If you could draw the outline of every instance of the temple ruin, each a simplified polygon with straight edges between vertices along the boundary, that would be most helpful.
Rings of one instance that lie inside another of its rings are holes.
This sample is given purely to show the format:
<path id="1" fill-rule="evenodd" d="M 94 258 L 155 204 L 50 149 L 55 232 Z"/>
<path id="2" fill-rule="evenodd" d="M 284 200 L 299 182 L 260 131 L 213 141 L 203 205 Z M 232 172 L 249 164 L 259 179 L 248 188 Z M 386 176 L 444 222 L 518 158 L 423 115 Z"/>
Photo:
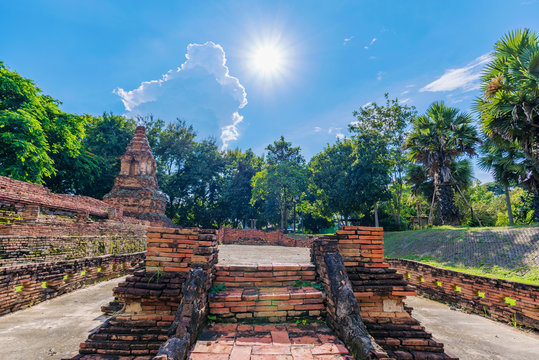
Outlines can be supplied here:
<path id="1" fill-rule="evenodd" d="M 133 137 L 125 152 L 121 157 L 121 169 L 119 174 L 116 178 L 112 190 L 104 196 L 104 201 L 109 204 L 123 207 L 123 211 L 126 216 L 148 221 L 154 226 L 158 226 L 175 227 L 174 223 L 165 216 L 166 199 L 166 195 L 159 190 L 156 178 L 156 164 L 143 126 L 137 126 Z"/>

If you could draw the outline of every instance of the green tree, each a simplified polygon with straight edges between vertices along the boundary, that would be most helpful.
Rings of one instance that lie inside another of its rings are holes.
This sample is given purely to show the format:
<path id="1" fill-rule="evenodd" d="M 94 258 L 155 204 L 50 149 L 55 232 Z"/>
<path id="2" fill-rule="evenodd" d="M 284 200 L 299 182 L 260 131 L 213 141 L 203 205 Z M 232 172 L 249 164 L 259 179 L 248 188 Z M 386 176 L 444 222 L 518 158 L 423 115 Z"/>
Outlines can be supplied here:
<path id="1" fill-rule="evenodd" d="M 224 177 L 224 181 L 222 189 L 222 210 L 234 227 L 238 226 L 241 221 L 244 227 L 249 219 L 258 218 L 257 209 L 250 204 L 252 193 L 252 185 L 251 180 L 257 172 L 262 169 L 263 159 L 253 153 L 251 148 L 244 152 L 236 149 L 227 151 L 224 155 L 225 166 Z"/>
<path id="2" fill-rule="evenodd" d="M 388 154 L 388 148 L 384 138 L 379 132 L 371 130 L 366 130 L 355 135 L 350 139 L 338 140 L 335 144 L 327 146 L 324 151 L 314 156 L 309 165 L 310 175 L 309 190 L 318 200 L 322 215 L 329 216 L 336 215 L 339 221 L 347 221 L 352 216 L 365 217 L 373 211 L 377 202 L 387 200 L 390 196 L 388 186 L 391 180 L 390 176 L 391 164 Z"/>
<path id="3" fill-rule="evenodd" d="M 294 147 L 282 137 L 267 147 L 266 159 L 267 163 L 265 167 L 254 176 L 252 180 L 253 189 L 251 203 L 253 205 L 260 201 L 264 201 L 273 198 L 277 203 L 280 216 L 280 228 L 285 232 L 288 222 L 288 214 L 296 208 L 306 187 L 306 176 L 305 161 L 300 152 L 300 147 Z"/>
<path id="4" fill-rule="evenodd" d="M 512 147 L 508 142 L 504 147 L 496 146 L 492 139 L 487 138 L 483 143 L 481 148 L 483 155 L 480 159 L 479 164 L 483 169 L 491 171 L 494 178 L 503 188 L 506 201 L 508 216 L 508 221 L 510 226 L 514 225 L 509 188 L 511 186 L 518 184 L 518 179 L 525 176 L 525 168 L 523 160 L 523 155 L 519 148 L 514 143 Z"/>
<path id="5" fill-rule="evenodd" d="M 406 128 L 416 114 L 415 107 L 400 104 L 398 99 L 389 99 L 389 94 L 385 92 L 384 96 L 386 101 L 385 105 L 379 105 L 374 102 L 361 108 L 353 113 L 357 120 L 349 125 L 349 130 L 353 133 L 363 133 L 367 131 L 376 131 L 382 139 L 387 145 L 388 160 L 390 161 L 392 182 L 390 188 L 391 197 L 389 202 L 391 211 L 394 218 L 394 222 L 400 226 L 401 222 L 402 201 L 405 169 L 409 161 L 405 154 L 402 150 L 407 136 Z"/>
<path id="6" fill-rule="evenodd" d="M 47 95 L 43 95 L 41 90 L 30 80 L 7 68 L 0 61 L 0 175 L 8 176 L 20 180 L 38 183 L 42 183 L 57 172 L 55 161 L 55 155 L 74 157 L 80 155 L 81 141 L 84 136 L 84 128 L 86 117 L 66 113 L 59 110 L 58 106 L 60 102 Z"/>
<path id="7" fill-rule="evenodd" d="M 509 32 L 494 45 L 493 59 L 487 66 L 482 76 L 482 86 L 483 96 L 476 101 L 475 108 L 481 115 L 481 126 L 486 136 L 490 138 L 496 146 L 509 150 L 517 143 L 527 159 L 525 176 L 520 178 L 520 182 L 534 194 L 534 219 L 539 221 L 539 148 L 538 144 L 539 134 L 539 43 L 537 35 L 528 29 Z"/>
<path id="8" fill-rule="evenodd" d="M 464 155 L 472 156 L 476 154 L 476 147 L 479 140 L 476 130 L 473 126 L 471 117 L 465 113 L 460 113 L 458 109 L 445 106 L 443 102 L 434 102 L 427 110 L 425 115 L 415 117 L 413 121 L 413 130 L 406 139 L 405 148 L 409 150 L 410 158 L 424 165 L 429 175 L 433 180 L 436 195 L 439 224 L 458 224 L 460 216 L 459 210 L 454 203 L 454 180 L 452 174 L 452 165 L 457 158 Z"/>

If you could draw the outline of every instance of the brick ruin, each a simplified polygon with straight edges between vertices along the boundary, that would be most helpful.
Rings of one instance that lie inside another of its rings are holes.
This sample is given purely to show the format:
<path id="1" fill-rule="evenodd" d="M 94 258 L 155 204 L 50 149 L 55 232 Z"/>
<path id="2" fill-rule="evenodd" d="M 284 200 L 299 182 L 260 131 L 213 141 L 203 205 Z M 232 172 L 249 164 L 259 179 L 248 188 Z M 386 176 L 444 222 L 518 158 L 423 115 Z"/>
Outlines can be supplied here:
<path id="1" fill-rule="evenodd" d="M 197 359 L 212 357 L 204 352 L 212 342 L 224 352 L 217 358 L 230 359 L 249 359 L 249 356 L 235 357 L 244 345 L 266 345 L 278 346 L 280 340 L 289 344 L 309 345 L 307 352 L 338 359 L 457 359 L 445 353 L 443 345 L 434 339 L 411 315 L 412 310 L 403 304 L 404 297 L 416 295 L 414 288 L 384 260 L 382 228 L 346 227 L 334 235 L 315 239 L 311 248 L 312 264 L 237 265 L 218 265 L 218 235 L 216 230 L 159 228 L 153 227 L 148 230 L 146 269 L 138 271 L 113 290 L 124 309 L 94 331 L 85 342 L 81 343 L 79 353 L 74 359 L 133 359 L 144 360 Z M 317 347 L 312 344 L 323 344 L 329 340 L 333 346 Z M 208 319 L 217 323 L 205 325 Z M 193 347 L 198 338 L 202 343 Z M 324 328 L 324 321 L 331 329 Z"/>
<path id="2" fill-rule="evenodd" d="M 444 302 L 493 319 L 511 324 L 516 323 L 539 331 L 539 286 L 468 274 L 437 267 L 415 261 L 402 259 L 388 259 L 389 264 L 398 270 L 408 281 L 416 287 L 419 293 L 435 300 Z"/>
<path id="3" fill-rule="evenodd" d="M 166 196 L 159 190 L 156 178 L 156 164 L 143 126 L 137 126 L 135 133 L 131 141 L 126 150 L 125 154 L 121 156 L 121 169 L 119 174 L 116 178 L 112 190 L 104 196 L 104 202 L 117 207 L 122 207 L 125 215 L 131 217 L 149 221 L 152 226 L 156 226 L 175 227 L 172 221 L 165 216 Z"/>
<path id="4" fill-rule="evenodd" d="M 44 186 L 19 181 L 0 176 L 0 315 L 15 311 L 94 282 L 129 273 L 144 265 L 147 227 L 152 224 L 175 226 L 164 214 L 166 198 L 158 189 L 155 174 L 156 165 L 147 140 L 144 127 L 138 127 L 133 138 L 121 160 L 122 169 L 115 182 L 115 186 L 104 201 L 88 197 L 53 193 Z"/>
<path id="5" fill-rule="evenodd" d="M 289 236 L 278 230 L 269 232 L 256 229 L 239 229 L 227 227 L 220 227 L 218 234 L 218 238 L 219 244 L 229 244 L 252 245 L 267 245 L 293 247 L 312 247 L 312 238 L 310 237 L 306 239 Z"/>

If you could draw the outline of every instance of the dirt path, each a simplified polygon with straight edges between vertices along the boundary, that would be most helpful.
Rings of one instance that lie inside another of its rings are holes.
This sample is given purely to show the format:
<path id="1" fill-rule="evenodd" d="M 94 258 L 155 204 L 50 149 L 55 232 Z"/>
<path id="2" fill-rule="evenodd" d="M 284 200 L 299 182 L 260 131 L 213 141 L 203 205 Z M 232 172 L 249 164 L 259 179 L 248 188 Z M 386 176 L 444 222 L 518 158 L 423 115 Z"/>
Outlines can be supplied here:
<path id="1" fill-rule="evenodd" d="M 123 278 L 118 278 L 81 289 L 44 302 L 30 308 L 0 317 L 0 359 L 21 360 L 33 359 L 40 360 L 59 359 L 75 355 L 78 351 L 79 344 L 87 338 L 89 331 L 101 324 L 106 318 L 101 315 L 100 306 L 106 304 L 113 299 L 112 290 Z"/>
<path id="2" fill-rule="evenodd" d="M 414 308 L 413 315 L 437 339 L 444 343 L 446 351 L 458 357 L 462 360 L 505 360 L 509 359 L 528 360 L 537 360 L 539 356 L 539 335 L 528 333 L 474 314 L 468 314 L 460 311 L 450 310 L 448 306 L 434 301 L 418 297 L 407 297 L 406 304 Z"/>

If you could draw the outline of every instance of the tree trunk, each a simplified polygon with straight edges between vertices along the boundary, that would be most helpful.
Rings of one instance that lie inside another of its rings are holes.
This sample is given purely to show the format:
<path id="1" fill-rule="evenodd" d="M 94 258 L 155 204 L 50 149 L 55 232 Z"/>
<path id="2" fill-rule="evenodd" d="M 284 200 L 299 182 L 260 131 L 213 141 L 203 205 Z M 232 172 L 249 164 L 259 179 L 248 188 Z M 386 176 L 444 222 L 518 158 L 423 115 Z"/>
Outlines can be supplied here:
<path id="1" fill-rule="evenodd" d="M 438 186 L 434 185 L 433 195 L 432 198 L 429 213 L 428 219 L 428 223 L 427 226 L 431 225 L 431 223 L 433 212 L 434 204 L 436 195 L 437 187 Z"/>
<path id="2" fill-rule="evenodd" d="M 467 205 L 470 209 L 472 217 L 474 217 L 478 223 L 481 227 L 483 226 L 480 220 L 475 213 L 472 206 L 469 203 L 461 190 L 458 184 L 455 184 L 460 194 Z"/>
<path id="3" fill-rule="evenodd" d="M 514 226 L 514 222 L 513 218 L 511 202 L 509 190 L 508 186 L 504 186 L 505 196 L 507 207 L 509 224 L 510 226 Z"/>
<path id="4" fill-rule="evenodd" d="M 451 182 L 446 182 L 438 185 L 436 193 L 437 201 L 438 219 L 439 225 L 459 225 L 460 215 L 459 209 L 454 203 L 454 191 Z"/>
<path id="5" fill-rule="evenodd" d="M 375 227 L 379 227 L 378 210 L 378 204 L 379 203 L 375 202 L 374 207 L 374 215 Z"/>
<path id="6" fill-rule="evenodd" d="M 533 205 L 534 211 L 532 221 L 535 222 L 539 222 L 539 192 L 537 189 L 533 194 Z"/>

